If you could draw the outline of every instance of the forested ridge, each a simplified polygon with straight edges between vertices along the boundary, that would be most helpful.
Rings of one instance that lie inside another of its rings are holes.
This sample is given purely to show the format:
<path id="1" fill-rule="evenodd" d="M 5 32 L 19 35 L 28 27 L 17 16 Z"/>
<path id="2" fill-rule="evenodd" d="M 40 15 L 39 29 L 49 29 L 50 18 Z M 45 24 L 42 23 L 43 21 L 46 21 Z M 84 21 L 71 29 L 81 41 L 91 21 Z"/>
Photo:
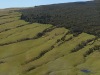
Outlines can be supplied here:
<path id="1" fill-rule="evenodd" d="M 51 24 L 57 26 L 63 26 L 70 29 L 73 32 L 79 33 L 82 32 L 86 32 L 90 34 L 93 34 L 97 36 L 100 36 L 100 10 L 99 1 L 97 0 L 95 1 L 80 2 L 68 3 L 54 4 L 50 5 L 46 5 L 36 6 L 32 8 L 29 8 L 21 10 L 22 14 L 21 19 L 23 19 L 29 22 L 34 23 L 34 22 L 46 24 Z"/>

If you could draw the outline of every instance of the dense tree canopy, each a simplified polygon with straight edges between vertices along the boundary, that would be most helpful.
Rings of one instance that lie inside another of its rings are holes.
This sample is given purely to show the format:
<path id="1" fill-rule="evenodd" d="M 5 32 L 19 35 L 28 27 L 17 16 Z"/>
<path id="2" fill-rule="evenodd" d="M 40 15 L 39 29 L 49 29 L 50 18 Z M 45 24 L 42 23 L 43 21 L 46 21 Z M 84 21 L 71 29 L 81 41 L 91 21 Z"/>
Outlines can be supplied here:
<path id="1" fill-rule="evenodd" d="M 21 19 L 24 19 L 25 20 L 33 23 L 34 22 L 42 23 L 47 24 L 52 24 L 58 26 L 63 26 L 70 29 L 73 32 L 84 32 L 82 31 L 89 33 L 89 34 L 93 34 L 99 36 L 100 36 L 100 9 L 99 2 L 95 1 L 90 1 L 86 2 L 79 2 L 69 3 L 55 4 L 51 5 L 35 6 L 35 7 L 22 10 L 21 9 L 22 14 Z"/>

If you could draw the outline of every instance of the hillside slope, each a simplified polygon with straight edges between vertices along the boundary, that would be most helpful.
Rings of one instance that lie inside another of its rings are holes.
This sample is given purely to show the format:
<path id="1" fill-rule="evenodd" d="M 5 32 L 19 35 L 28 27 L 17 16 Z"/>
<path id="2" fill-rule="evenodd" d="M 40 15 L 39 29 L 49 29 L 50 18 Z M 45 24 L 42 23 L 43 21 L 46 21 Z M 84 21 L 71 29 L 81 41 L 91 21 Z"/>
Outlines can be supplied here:
<path id="1" fill-rule="evenodd" d="M 93 35 L 100 36 L 100 15 L 99 17 L 100 13 L 100 2 L 98 1 L 88 1 L 86 2 L 81 2 L 67 3 L 55 4 L 49 5 L 45 5 L 37 6 L 35 7 L 22 10 L 20 11 L 22 12 L 21 19 L 25 20 L 29 22 L 35 23 L 36 22 L 46 24 L 51 24 L 55 26 L 61 26 L 65 27 L 69 29 L 73 32 L 79 33 L 81 32 L 85 32 Z"/>
<path id="2" fill-rule="evenodd" d="M 69 30 L 63 27 L 58 27 L 48 24 L 30 23 L 20 19 L 21 14 L 17 12 L 10 11 L 1 11 L 0 14 L 0 75 L 100 75 L 100 38 L 97 38 L 96 36 L 85 33 L 84 32 L 77 35 L 72 34 Z"/>

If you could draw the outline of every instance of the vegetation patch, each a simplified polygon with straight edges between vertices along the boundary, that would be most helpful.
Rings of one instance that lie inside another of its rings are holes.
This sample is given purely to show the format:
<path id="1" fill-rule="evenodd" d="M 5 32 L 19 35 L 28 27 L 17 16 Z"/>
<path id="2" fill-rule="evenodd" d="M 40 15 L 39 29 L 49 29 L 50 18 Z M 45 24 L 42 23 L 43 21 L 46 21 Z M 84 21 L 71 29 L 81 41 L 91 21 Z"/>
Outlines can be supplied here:
<path id="1" fill-rule="evenodd" d="M 73 53 L 73 52 L 77 52 L 78 51 L 86 46 L 87 46 L 88 43 L 94 41 L 94 37 L 93 39 L 88 39 L 90 40 L 83 41 L 79 44 L 76 46 L 77 47 L 70 51 Z"/>
<path id="2" fill-rule="evenodd" d="M 89 49 L 84 55 L 84 57 L 86 57 L 92 53 L 97 50 L 100 51 L 100 45 L 95 45 L 94 47 Z"/>

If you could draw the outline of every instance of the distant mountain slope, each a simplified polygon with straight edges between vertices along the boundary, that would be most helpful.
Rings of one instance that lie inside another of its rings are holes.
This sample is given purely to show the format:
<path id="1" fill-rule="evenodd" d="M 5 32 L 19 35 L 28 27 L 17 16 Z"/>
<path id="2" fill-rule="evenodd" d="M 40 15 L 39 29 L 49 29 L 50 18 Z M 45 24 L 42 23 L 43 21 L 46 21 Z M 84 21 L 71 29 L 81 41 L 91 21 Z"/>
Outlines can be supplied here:
<path id="1" fill-rule="evenodd" d="M 90 33 L 88 34 L 93 34 L 99 36 L 100 36 L 100 20 L 99 22 L 100 18 L 100 3 L 97 1 L 89 1 L 87 2 L 83 2 L 67 3 L 57 4 L 49 5 L 35 6 L 37 7 L 29 8 L 24 10 L 20 10 L 22 11 L 22 14 L 21 19 L 26 20 L 26 21 L 34 23 L 35 22 L 46 24 L 52 24 L 56 26 L 63 26 L 72 30 L 72 32 L 76 32 L 79 33 L 84 31 L 85 32 Z"/>

